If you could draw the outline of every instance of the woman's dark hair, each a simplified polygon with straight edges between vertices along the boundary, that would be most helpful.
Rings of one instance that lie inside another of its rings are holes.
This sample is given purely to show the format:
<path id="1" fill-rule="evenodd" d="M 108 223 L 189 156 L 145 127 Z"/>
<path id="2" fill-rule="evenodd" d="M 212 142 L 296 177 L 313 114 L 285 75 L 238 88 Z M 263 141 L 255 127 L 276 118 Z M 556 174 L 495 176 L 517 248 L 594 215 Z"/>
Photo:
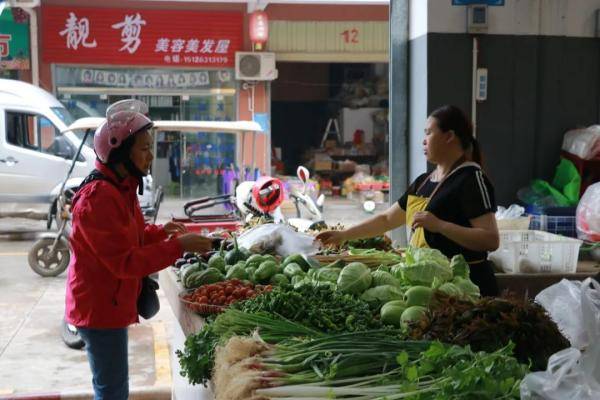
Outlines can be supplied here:
<path id="1" fill-rule="evenodd" d="M 439 127 L 443 133 L 452 130 L 459 139 L 462 148 L 466 153 L 470 160 L 482 165 L 482 155 L 478 141 L 473 136 L 473 131 L 471 122 L 460 108 L 452 105 L 446 105 L 437 109 L 430 114 L 430 117 L 435 118 Z"/>

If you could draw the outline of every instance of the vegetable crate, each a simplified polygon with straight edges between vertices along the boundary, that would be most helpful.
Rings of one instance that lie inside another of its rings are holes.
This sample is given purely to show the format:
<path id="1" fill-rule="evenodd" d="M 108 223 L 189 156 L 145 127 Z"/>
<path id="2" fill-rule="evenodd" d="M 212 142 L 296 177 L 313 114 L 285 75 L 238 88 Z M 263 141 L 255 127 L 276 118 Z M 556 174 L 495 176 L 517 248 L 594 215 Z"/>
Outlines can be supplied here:
<path id="1" fill-rule="evenodd" d="M 517 230 L 513 231 L 500 231 L 500 248 L 489 255 L 489 259 L 508 273 L 575 273 L 577 268 L 579 249 L 583 241 L 545 232 L 530 230 Z"/>
<path id="2" fill-rule="evenodd" d="M 543 231 L 573 238 L 577 238 L 576 223 L 576 207 L 552 207 L 540 209 L 539 208 L 531 207 L 529 211 L 531 216 L 529 229 Z"/>

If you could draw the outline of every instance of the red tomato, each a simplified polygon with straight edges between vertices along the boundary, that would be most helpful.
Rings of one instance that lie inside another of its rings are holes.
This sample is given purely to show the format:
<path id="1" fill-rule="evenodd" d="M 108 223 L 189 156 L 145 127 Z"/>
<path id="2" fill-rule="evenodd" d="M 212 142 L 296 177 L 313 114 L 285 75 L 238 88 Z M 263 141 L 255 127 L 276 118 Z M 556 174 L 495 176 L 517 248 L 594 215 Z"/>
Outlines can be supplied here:
<path id="1" fill-rule="evenodd" d="M 225 294 L 228 295 L 230 294 L 235 290 L 233 286 L 226 286 L 224 290 Z"/>
<path id="2" fill-rule="evenodd" d="M 202 304 L 208 304 L 208 297 L 206 296 L 203 296 L 199 297 L 199 298 L 198 302 Z"/>
<path id="3" fill-rule="evenodd" d="M 218 301 L 219 301 L 219 304 L 225 304 L 226 300 L 226 297 L 225 296 L 221 296 Z"/>
<path id="4" fill-rule="evenodd" d="M 250 289 L 246 291 L 245 296 L 249 298 L 255 296 L 255 291 Z"/>

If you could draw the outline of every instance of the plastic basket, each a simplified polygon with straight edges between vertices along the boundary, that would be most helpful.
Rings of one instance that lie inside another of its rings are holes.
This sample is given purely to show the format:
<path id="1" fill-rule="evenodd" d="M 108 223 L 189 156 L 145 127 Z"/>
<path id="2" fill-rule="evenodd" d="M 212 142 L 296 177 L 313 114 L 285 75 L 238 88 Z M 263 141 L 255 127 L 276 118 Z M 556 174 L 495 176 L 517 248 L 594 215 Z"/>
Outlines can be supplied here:
<path id="1" fill-rule="evenodd" d="M 530 225 L 530 218 L 529 216 L 523 217 L 511 219 L 503 219 L 497 220 L 497 225 L 499 230 L 528 230 Z"/>
<path id="2" fill-rule="evenodd" d="M 210 304 L 204 304 L 190 301 L 185 298 L 186 295 L 193 293 L 195 289 L 190 289 L 192 290 L 187 290 L 180 293 L 179 296 L 180 301 L 189 309 L 201 315 L 205 315 L 218 314 L 226 310 L 226 306 L 222 306 Z"/>
<path id="3" fill-rule="evenodd" d="M 499 249 L 489 254 L 489 259 L 504 271 L 508 273 L 576 273 L 579 251 L 582 241 L 558 235 L 540 231 L 515 230 L 500 232 L 500 244 Z"/>

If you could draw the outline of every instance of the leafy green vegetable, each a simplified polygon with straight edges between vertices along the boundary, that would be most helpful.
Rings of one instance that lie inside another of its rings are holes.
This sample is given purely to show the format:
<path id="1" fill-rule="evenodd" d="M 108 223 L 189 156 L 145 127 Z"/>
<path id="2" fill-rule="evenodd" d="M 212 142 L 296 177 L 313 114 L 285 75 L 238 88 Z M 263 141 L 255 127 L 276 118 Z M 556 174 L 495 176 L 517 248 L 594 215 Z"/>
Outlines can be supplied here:
<path id="1" fill-rule="evenodd" d="M 400 286 L 400 282 L 390 273 L 379 269 L 378 270 L 371 272 L 372 278 L 372 287 L 375 287 L 385 285 L 390 285 L 398 287 Z"/>
<path id="2" fill-rule="evenodd" d="M 323 282 L 331 282 L 335 284 L 341 272 L 341 268 L 329 267 L 326 267 L 315 270 L 314 277 L 315 280 Z"/>
<path id="3" fill-rule="evenodd" d="M 382 285 L 367 290 L 359 297 L 363 300 L 378 307 L 387 302 L 394 300 L 399 300 L 403 299 L 403 293 L 397 287 L 390 285 Z"/>
<path id="4" fill-rule="evenodd" d="M 186 339 L 183 350 L 177 350 L 176 353 L 181 367 L 180 376 L 187 377 L 190 384 L 202 384 L 206 387 L 210 379 L 214 365 L 214 352 L 219 340 L 219 335 L 213 332 L 210 324 L 205 324 L 201 331 L 195 334 L 189 335 Z"/>
<path id="5" fill-rule="evenodd" d="M 451 260 L 450 265 L 450 269 L 451 267 L 453 273 L 453 277 L 460 277 L 466 279 L 470 279 L 470 271 L 469 266 L 465 259 L 463 255 L 455 255 Z"/>
<path id="6" fill-rule="evenodd" d="M 431 286 L 436 278 L 441 283 L 452 279 L 452 271 L 449 267 L 449 264 L 443 266 L 435 261 L 431 260 L 429 261 L 421 261 L 417 263 L 405 266 L 402 270 L 402 278 L 407 282 L 411 284 Z"/>
<path id="7" fill-rule="evenodd" d="M 475 300 L 480 297 L 480 291 L 478 286 L 468 279 L 465 279 L 460 277 L 456 277 L 452 282 L 462 293 L 463 295 L 467 297 Z"/>
<path id="8" fill-rule="evenodd" d="M 302 324 L 310 328 L 323 332 L 349 332 L 381 328 L 381 322 L 373 318 L 374 313 L 367 303 L 350 295 L 343 294 L 328 287 L 315 287 L 311 285 L 304 285 L 295 290 L 287 286 L 276 287 L 270 292 L 265 292 L 254 298 L 233 304 L 231 307 L 250 313 L 264 311 Z"/>
<path id="9" fill-rule="evenodd" d="M 453 283 L 451 282 L 447 282 L 443 284 L 437 289 L 437 290 L 450 296 L 456 297 L 460 297 L 459 298 L 464 296 L 463 292 Z"/>
<path id="10" fill-rule="evenodd" d="M 362 263 L 354 262 L 344 267 L 341 272 L 338 279 L 337 284 L 339 290 L 344 293 L 356 294 L 360 294 L 370 287 L 372 279 L 369 268 Z"/>
<path id="11" fill-rule="evenodd" d="M 439 265 L 439 266 L 448 268 L 450 265 L 448 258 L 440 251 L 436 249 L 428 248 L 423 248 L 409 247 L 405 253 L 405 261 L 407 265 L 417 264 L 426 261 L 430 261 Z"/>

